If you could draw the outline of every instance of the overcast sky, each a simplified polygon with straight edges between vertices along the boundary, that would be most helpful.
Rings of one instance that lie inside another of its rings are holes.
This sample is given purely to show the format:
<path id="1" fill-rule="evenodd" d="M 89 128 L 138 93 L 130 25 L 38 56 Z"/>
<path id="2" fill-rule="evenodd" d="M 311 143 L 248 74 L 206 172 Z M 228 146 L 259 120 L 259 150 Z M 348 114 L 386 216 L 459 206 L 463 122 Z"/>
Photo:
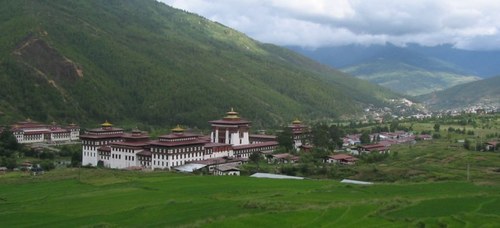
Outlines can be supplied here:
<path id="1" fill-rule="evenodd" d="M 158 0 L 171 6 L 195 13 L 238 30 L 259 41 L 281 45 L 295 45 L 307 47 L 335 46 L 355 43 L 360 44 L 382 44 L 388 42 L 400 45 L 407 43 L 418 43 L 422 45 L 431 46 L 442 44 L 454 44 L 456 48 L 471 49 L 500 49 L 500 1 L 496 0 L 368 0 Z"/>

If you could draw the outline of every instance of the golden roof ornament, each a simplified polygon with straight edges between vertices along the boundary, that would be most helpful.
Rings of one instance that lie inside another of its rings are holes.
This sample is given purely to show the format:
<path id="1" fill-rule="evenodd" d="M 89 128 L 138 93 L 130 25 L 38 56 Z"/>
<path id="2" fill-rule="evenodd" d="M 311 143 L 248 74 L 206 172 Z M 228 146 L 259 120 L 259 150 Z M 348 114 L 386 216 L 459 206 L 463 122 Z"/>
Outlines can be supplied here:
<path id="1" fill-rule="evenodd" d="M 292 124 L 301 124 L 301 122 L 297 117 L 293 122 L 292 120 Z"/>
<path id="2" fill-rule="evenodd" d="M 106 120 L 105 122 L 100 125 L 103 127 L 112 127 L 113 125 Z"/>
<path id="3" fill-rule="evenodd" d="M 231 108 L 231 111 L 229 111 L 225 114 L 227 114 L 225 118 L 234 119 L 239 118 L 238 114 L 239 113 L 233 110 L 235 109 Z"/>
<path id="4" fill-rule="evenodd" d="M 174 128 L 170 130 L 174 133 L 180 133 L 184 132 L 184 130 L 181 126 L 180 128 L 180 125 L 178 125 Z"/>

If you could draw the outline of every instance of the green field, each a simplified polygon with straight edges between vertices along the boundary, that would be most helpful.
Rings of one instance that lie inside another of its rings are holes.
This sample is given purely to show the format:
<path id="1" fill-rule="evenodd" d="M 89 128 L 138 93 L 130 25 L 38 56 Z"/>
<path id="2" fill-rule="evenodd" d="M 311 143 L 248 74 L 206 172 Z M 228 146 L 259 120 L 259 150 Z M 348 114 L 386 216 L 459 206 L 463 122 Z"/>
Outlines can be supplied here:
<path id="1" fill-rule="evenodd" d="M 103 227 L 176 226 L 251 227 L 261 226 L 268 227 L 373 227 L 377 226 L 392 227 L 423 226 L 423 225 L 440 226 L 444 225 L 477 227 L 481 225 L 497 226 L 500 219 L 500 187 L 498 183 L 482 184 L 453 181 L 440 182 L 377 184 L 370 186 L 362 186 L 341 184 L 335 180 L 275 180 L 246 177 L 193 176 L 163 172 L 139 172 L 91 169 L 58 169 L 38 177 L 34 177 L 19 173 L 0 174 L 0 227 L 22 227 L 33 226 L 52 227 L 97 226 Z"/>

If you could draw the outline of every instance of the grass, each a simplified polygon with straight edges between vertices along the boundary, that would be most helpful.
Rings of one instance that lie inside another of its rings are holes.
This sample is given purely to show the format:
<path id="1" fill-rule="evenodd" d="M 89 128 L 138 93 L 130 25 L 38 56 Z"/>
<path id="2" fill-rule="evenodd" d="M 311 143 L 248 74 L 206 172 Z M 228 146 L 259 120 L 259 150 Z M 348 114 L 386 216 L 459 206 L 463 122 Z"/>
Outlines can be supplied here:
<path id="1" fill-rule="evenodd" d="M 259 179 L 248 177 L 230 177 L 196 176 L 158 172 L 151 173 L 108 170 L 86 169 L 59 169 L 38 177 L 11 173 L 0 176 L 0 220 L 5 227 L 43 226 L 48 227 L 89 226 L 198 226 L 221 227 L 288 227 L 377 226 L 381 225 L 390 227 L 413 226 L 422 223 L 430 225 L 463 223 L 475 225 L 482 224 L 494 224 L 499 218 L 500 187 L 498 183 L 486 185 L 455 181 L 412 183 L 381 183 L 371 186 L 343 185 L 334 180 L 281 180 Z"/>

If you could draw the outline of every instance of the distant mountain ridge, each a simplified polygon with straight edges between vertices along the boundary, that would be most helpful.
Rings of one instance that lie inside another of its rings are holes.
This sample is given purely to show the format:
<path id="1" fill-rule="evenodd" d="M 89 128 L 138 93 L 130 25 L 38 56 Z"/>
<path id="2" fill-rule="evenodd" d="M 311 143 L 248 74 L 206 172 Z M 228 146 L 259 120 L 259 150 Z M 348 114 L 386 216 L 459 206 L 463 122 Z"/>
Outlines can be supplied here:
<path id="1" fill-rule="evenodd" d="M 500 58 L 500 51 L 468 51 L 455 49 L 449 45 L 445 45 L 433 47 L 425 47 L 414 44 L 403 47 L 399 47 L 388 43 L 384 45 L 376 45 L 366 46 L 354 45 L 319 48 L 314 50 L 297 47 L 287 47 L 327 65 L 339 68 L 343 71 L 386 87 L 398 92 L 413 95 L 419 95 L 448 88 L 460 84 L 474 81 L 489 77 L 500 73 L 500 64 L 496 64 Z M 409 83 L 414 83 L 418 81 L 413 87 L 408 88 Z"/>
<path id="2" fill-rule="evenodd" d="M 9 122 L 29 117 L 39 121 L 76 122 L 90 127 L 105 120 L 133 125 L 139 123 L 149 126 L 172 126 L 179 124 L 197 127 L 207 127 L 207 121 L 218 118 L 232 106 L 244 117 L 253 121 L 254 126 L 280 125 L 298 117 L 303 119 L 336 118 L 354 116 L 362 112 L 362 107 L 370 104 L 384 106 L 387 99 L 400 96 L 383 88 L 352 77 L 283 48 L 257 42 L 239 32 L 191 13 L 175 9 L 153 0 L 91 0 L 87 1 L 69 0 L 21 0 L 17 1 L 4 1 L 0 10 L 0 28 L 3 34 L 0 38 L 0 113 L 0 122 Z"/>
<path id="3" fill-rule="evenodd" d="M 500 76 L 497 76 L 486 79 L 469 83 L 463 84 L 441 91 L 416 97 L 417 99 L 423 102 L 430 108 L 434 110 L 461 109 L 471 107 L 496 108 L 500 108 Z"/>

